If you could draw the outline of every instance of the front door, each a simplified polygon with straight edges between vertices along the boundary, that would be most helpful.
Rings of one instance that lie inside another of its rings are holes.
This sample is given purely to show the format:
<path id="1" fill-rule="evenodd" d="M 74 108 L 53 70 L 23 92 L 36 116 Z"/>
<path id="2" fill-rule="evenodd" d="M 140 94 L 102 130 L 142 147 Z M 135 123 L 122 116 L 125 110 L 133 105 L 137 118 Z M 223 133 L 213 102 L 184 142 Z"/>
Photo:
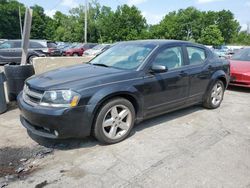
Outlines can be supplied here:
<path id="1" fill-rule="evenodd" d="M 7 41 L 3 42 L 0 46 L 0 62 L 6 62 L 4 63 L 8 62 L 11 62 L 11 57 L 12 43 L 10 41 Z"/>
<path id="2" fill-rule="evenodd" d="M 163 113 L 170 110 L 183 106 L 188 95 L 189 83 L 189 77 L 186 64 L 183 53 L 183 46 L 171 46 L 173 47 L 166 46 L 159 50 L 151 62 L 151 66 L 155 64 L 156 65 L 162 65 L 167 67 L 167 72 L 159 73 L 154 73 L 149 70 L 146 74 L 144 81 L 145 85 L 144 86 L 144 103 L 146 116 L 148 117 Z"/>

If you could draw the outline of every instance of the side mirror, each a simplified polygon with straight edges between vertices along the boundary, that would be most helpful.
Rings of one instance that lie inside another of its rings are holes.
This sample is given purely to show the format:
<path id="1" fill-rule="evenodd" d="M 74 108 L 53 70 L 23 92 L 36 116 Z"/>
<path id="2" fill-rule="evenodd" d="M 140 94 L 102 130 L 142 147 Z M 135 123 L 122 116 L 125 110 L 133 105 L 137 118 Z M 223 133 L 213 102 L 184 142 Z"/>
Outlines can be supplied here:
<path id="1" fill-rule="evenodd" d="M 161 73 L 169 71 L 167 70 L 169 69 L 165 66 L 161 65 L 153 65 L 151 68 L 151 72 L 156 73 Z"/>

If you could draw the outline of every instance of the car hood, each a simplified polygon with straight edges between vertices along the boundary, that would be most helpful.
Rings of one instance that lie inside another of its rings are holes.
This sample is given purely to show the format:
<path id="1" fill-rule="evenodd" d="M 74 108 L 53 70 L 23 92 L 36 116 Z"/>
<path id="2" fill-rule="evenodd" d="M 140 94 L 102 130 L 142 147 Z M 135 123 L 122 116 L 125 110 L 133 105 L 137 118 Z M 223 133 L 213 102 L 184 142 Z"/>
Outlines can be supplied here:
<path id="1" fill-rule="evenodd" d="M 91 87 L 94 85 L 98 85 L 109 82 L 116 81 L 112 78 L 121 79 L 121 76 L 117 76 L 120 75 L 127 74 L 129 71 L 118 70 L 120 69 L 109 68 L 91 65 L 89 64 L 85 64 L 81 65 L 74 66 L 66 67 L 51 71 L 38 75 L 31 77 L 25 82 L 33 88 L 39 90 L 63 89 L 72 89 L 76 91 L 80 89 L 85 89 L 83 88 Z"/>
<path id="2" fill-rule="evenodd" d="M 250 62 L 248 61 L 242 61 L 234 60 L 230 60 L 230 62 L 231 72 L 244 73 L 250 73 Z"/>

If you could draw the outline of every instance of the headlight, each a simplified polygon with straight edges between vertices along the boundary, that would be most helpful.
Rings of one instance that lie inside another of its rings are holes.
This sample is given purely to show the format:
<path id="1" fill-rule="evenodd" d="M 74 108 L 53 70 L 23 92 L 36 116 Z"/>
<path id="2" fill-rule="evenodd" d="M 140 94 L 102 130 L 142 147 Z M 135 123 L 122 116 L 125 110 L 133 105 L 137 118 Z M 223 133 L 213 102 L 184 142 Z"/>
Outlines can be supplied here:
<path id="1" fill-rule="evenodd" d="M 61 107 L 73 107 L 77 106 L 80 99 L 80 95 L 77 93 L 71 90 L 57 90 L 55 91 L 45 91 L 45 92 L 41 100 L 40 105 L 44 106 Z"/>

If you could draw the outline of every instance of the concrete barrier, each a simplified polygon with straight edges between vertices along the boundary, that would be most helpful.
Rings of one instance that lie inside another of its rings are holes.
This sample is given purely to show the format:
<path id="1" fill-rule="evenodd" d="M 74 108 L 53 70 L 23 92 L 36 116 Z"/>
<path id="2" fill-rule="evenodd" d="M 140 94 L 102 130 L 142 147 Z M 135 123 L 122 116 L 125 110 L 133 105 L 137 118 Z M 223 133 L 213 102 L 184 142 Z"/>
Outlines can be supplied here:
<path id="1" fill-rule="evenodd" d="M 52 70 L 63 67 L 65 67 L 89 62 L 93 57 L 39 57 L 33 59 L 33 63 L 35 71 L 35 74 L 39 74 Z"/>

